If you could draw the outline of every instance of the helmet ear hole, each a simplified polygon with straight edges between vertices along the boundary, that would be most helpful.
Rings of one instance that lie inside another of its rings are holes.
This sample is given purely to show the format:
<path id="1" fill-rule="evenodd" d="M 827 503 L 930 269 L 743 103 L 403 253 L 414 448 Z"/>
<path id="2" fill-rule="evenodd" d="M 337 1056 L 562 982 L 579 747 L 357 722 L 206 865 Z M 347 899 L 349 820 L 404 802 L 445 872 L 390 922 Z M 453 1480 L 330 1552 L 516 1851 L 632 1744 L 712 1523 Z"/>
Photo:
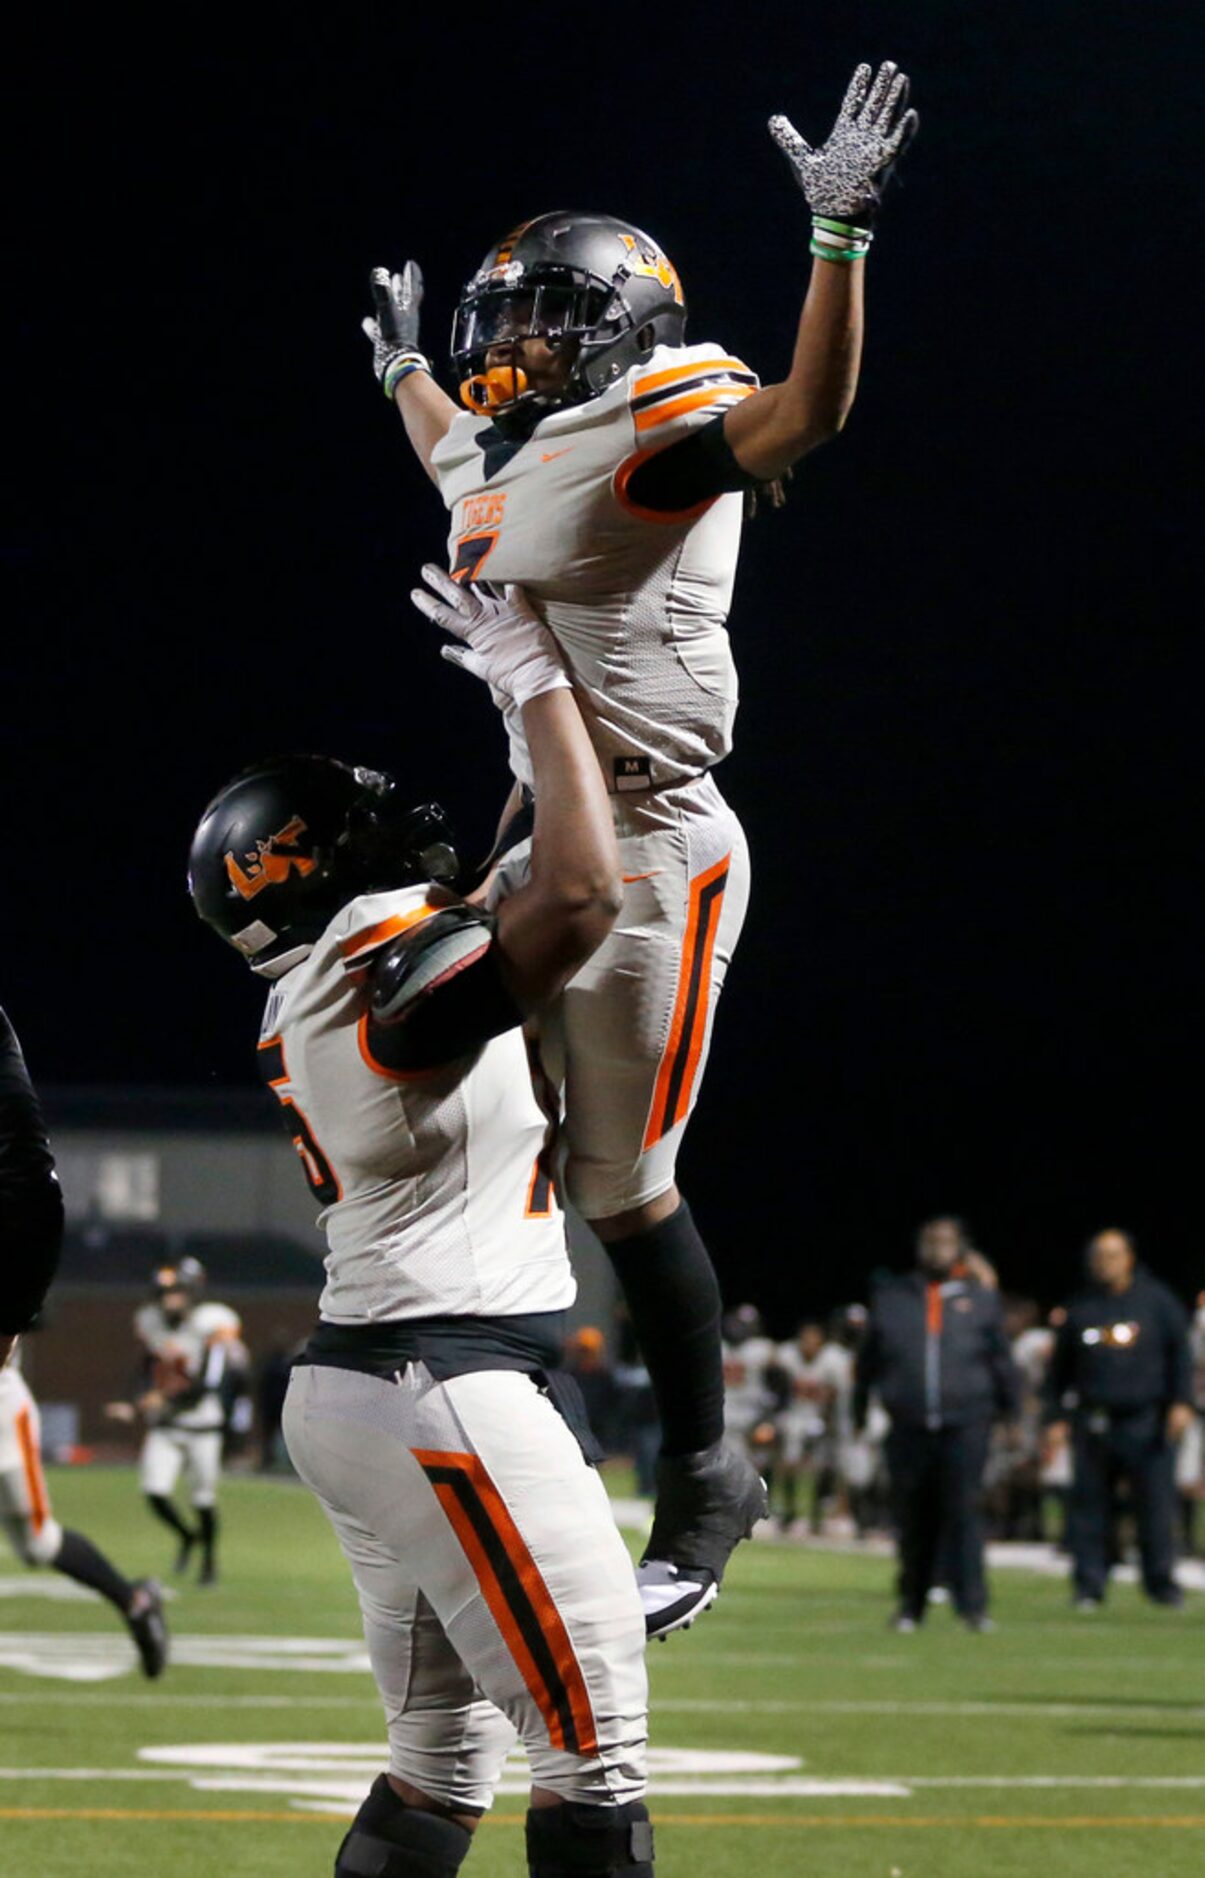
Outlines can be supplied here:
<path id="1" fill-rule="evenodd" d="M 642 359 L 650 356 L 656 345 L 656 331 L 652 322 L 647 322 L 640 327 L 635 336 L 635 342 Z"/>

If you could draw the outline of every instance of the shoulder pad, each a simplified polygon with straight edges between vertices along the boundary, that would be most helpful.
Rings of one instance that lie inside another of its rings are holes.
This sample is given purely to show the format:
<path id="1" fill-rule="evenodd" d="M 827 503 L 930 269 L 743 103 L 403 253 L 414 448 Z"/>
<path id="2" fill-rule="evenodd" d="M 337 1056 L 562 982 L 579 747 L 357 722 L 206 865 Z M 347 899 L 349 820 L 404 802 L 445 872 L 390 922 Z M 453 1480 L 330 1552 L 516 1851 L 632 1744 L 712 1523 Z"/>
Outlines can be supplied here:
<path id="1" fill-rule="evenodd" d="M 483 956 L 493 944 L 496 920 L 482 908 L 463 903 L 442 909 L 409 932 L 396 937 L 381 954 L 373 969 L 371 985 L 371 1015 L 376 1022 L 388 1024 L 400 1024 L 439 986 Z"/>

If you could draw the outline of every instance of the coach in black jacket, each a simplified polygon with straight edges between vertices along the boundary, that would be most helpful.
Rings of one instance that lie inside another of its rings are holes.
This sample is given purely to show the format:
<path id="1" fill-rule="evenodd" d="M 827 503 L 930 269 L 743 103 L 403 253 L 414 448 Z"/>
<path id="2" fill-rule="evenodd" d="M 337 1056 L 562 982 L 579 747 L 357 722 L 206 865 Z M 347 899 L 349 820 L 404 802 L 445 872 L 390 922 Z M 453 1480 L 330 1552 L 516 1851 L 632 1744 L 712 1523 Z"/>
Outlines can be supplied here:
<path id="1" fill-rule="evenodd" d="M 1074 1466 L 1068 1535 L 1073 1557 L 1075 1597 L 1080 1608 L 1094 1609 L 1104 1598 L 1109 1569 L 1111 1528 L 1117 1483 L 1127 1479 L 1138 1532 L 1144 1590 L 1158 1604 L 1179 1605 L 1183 1598 L 1174 1578 L 1174 1448 L 1193 1418 L 1193 1380 L 1186 1313 L 1169 1289 L 1137 1264 L 1133 1237 L 1116 1228 L 1098 1232 L 1086 1248 L 1090 1286 L 1071 1301 L 1053 1352 L 1047 1380 L 1050 1447 L 1072 1437 Z"/>
<path id="2" fill-rule="evenodd" d="M 893 1620 L 896 1629 L 912 1630 L 923 1618 L 940 1545 L 956 1609 L 972 1630 L 988 1627 L 979 1496 L 993 1420 L 1016 1415 L 1020 1388 L 1006 1339 L 998 1293 L 976 1276 L 962 1222 L 944 1217 L 925 1223 L 918 1234 L 916 1271 L 884 1283 L 872 1299 L 867 1332 L 857 1360 L 854 1405 L 855 1421 L 862 1425 L 870 1392 L 875 1390 L 892 1419 L 886 1450 L 896 1514 L 900 1547 L 899 1608 Z"/>

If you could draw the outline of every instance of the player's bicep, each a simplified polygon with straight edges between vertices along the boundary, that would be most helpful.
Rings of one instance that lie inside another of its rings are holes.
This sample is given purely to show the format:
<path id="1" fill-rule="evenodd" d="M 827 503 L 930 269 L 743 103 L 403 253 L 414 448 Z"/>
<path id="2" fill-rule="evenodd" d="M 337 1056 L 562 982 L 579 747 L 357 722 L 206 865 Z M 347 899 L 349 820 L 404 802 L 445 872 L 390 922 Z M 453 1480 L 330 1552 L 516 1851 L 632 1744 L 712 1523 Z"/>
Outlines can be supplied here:
<path id="1" fill-rule="evenodd" d="M 372 969 L 363 1034 L 365 1059 L 382 1074 L 403 1077 L 444 1066 L 481 1048 L 488 1040 L 523 1023 L 523 1015 L 507 987 L 496 935 L 496 919 L 479 907 L 460 904 L 446 908 L 388 945 Z"/>
<path id="2" fill-rule="evenodd" d="M 716 353 L 634 375 L 631 383 L 629 409 L 635 448 L 616 473 L 613 489 L 620 504 L 643 520 L 691 520 L 720 495 L 749 487 L 749 481 L 727 444 L 723 421 L 726 414 L 757 395 L 758 379 L 741 361 Z"/>

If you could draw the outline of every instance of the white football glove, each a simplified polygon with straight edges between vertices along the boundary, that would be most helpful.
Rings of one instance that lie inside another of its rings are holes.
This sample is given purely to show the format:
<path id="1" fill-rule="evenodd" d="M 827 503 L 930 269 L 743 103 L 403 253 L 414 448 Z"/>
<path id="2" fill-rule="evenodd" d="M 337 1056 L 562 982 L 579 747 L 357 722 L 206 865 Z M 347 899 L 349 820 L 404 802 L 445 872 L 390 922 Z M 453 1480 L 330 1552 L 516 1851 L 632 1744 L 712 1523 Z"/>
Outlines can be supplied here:
<path id="1" fill-rule="evenodd" d="M 901 109 L 907 102 L 909 79 L 890 61 L 883 63 L 871 84 L 871 68 L 867 63 L 857 66 L 830 136 L 819 149 L 812 149 L 785 116 L 777 115 L 768 120 L 771 135 L 787 157 L 813 213 L 869 225 L 878 206 L 883 185 L 892 166 L 918 128 L 917 111 Z"/>
<path id="2" fill-rule="evenodd" d="M 434 594 L 417 587 L 410 596 L 418 611 L 464 644 L 443 647 L 441 656 L 487 682 L 498 704 L 511 701 L 520 708 L 537 696 L 571 684 L 555 640 L 534 612 L 521 587 L 508 584 L 502 599 L 496 599 L 471 586 L 458 584 L 447 572 L 433 564 L 424 564 L 421 575 Z"/>

